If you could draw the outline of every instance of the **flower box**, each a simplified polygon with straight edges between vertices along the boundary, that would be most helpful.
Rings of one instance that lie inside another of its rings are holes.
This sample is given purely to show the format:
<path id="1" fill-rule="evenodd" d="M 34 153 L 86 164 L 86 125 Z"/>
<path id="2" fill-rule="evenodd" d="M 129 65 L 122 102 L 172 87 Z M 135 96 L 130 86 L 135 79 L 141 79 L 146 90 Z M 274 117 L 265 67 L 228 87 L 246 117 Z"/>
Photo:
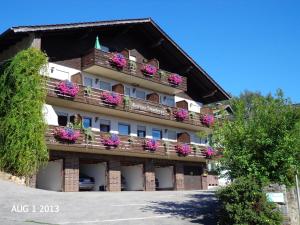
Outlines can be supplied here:
<path id="1" fill-rule="evenodd" d="M 104 102 L 111 105 L 115 105 L 115 106 L 120 104 L 122 101 L 122 96 L 120 94 L 113 92 L 102 92 L 101 97 L 101 98 L 103 101 Z"/>
<path id="2" fill-rule="evenodd" d="M 111 64 L 112 64 L 119 69 L 123 69 L 127 64 L 127 61 L 125 57 L 120 53 L 112 53 L 112 55 L 110 59 Z"/>
<path id="3" fill-rule="evenodd" d="M 180 144 L 176 146 L 176 151 L 179 155 L 186 156 L 190 154 L 191 152 L 191 147 L 187 144 Z"/>
<path id="4" fill-rule="evenodd" d="M 120 139 L 117 134 L 109 134 L 111 135 L 107 135 L 103 137 L 101 141 L 103 145 L 110 147 L 117 147 L 120 143 Z"/>
<path id="5" fill-rule="evenodd" d="M 157 72 L 157 68 L 155 66 L 148 64 L 144 64 L 141 70 L 144 74 L 151 77 L 155 75 Z"/>
<path id="6" fill-rule="evenodd" d="M 180 121 L 181 121 L 185 120 L 188 116 L 188 110 L 181 108 L 177 110 L 174 114 L 175 118 Z"/>
<path id="7" fill-rule="evenodd" d="M 180 75 L 176 74 L 171 74 L 170 76 L 169 74 L 168 81 L 171 85 L 177 86 L 180 85 L 183 81 L 182 77 Z"/>
<path id="8" fill-rule="evenodd" d="M 201 118 L 201 123 L 207 126 L 208 127 L 212 126 L 214 123 L 214 117 L 213 115 L 205 114 L 206 115 L 202 115 Z"/>
<path id="9" fill-rule="evenodd" d="M 144 147 L 146 150 L 155 151 L 157 150 L 158 146 L 159 146 L 157 141 L 153 139 L 149 139 L 145 141 L 145 143 Z"/>
<path id="10" fill-rule="evenodd" d="M 207 147 L 204 152 L 206 158 L 207 158 L 211 159 L 215 154 L 215 152 L 213 148 L 211 147 Z"/>
<path id="11" fill-rule="evenodd" d="M 54 130 L 54 136 L 61 141 L 63 141 L 71 143 L 75 143 L 78 138 L 79 138 L 80 134 L 80 132 L 79 131 L 75 131 L 74 129 L 69 127 L 65 127 L 63 128 L 59 127 Z"/>
<path id="12" fill-rule="evenodd" d="M 78 94 L 79 90 L 79 86 L 76 84 L 70 81 L 66 80 L 59 82 L 56 87 L 56 88 L 60 94 L 67 95 L 73 97 L 74 97 Z"/>

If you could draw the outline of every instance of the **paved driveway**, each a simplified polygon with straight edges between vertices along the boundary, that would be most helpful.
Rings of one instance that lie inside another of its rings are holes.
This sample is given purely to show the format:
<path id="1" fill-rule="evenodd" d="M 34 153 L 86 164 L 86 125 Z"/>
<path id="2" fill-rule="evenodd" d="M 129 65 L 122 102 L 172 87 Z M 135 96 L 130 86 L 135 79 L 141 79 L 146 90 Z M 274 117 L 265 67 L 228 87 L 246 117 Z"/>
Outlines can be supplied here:
<path id="1" fill-rule="evenodd" d="M 91 192 L 63 193 L 53 192 L 29 188 L 18 185 L 5 181 L 0 181 L 0 225 L 42 224 L 81 225 L 85 224 L 90 225 L 103 224 L 114 225 L 141 225 L 157 225 L 176 225 L 203 224 L 212 225 L 216 224 L 215 219 L 215 214 L 216 202 L 212 192 L 198 191 L 171 191 L 149 192 L 119 192 L 115 193 L 107 192 Z"/>

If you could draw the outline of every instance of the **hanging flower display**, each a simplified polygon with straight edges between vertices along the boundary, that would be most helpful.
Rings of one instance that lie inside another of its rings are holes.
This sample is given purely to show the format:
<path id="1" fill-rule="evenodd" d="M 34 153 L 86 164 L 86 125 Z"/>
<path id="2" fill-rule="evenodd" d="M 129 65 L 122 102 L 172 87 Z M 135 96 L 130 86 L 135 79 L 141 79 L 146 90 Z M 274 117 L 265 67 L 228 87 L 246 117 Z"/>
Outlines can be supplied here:
<path id="1" fill-rule="evenodd" d="M 80 132 L 79 131 L 75 131 L 73 128 L 68 127 L 64 127 L 64 128 L 59 127 L 54 130 L 54 136 L 58 139 L 62 141 L 70 142 L 73 143 L 79 138 L 80 134 Z"/>
<path id="2" fill-rule="evenodd" d="M 156 151 L 158 147 L 158 142 L 156 140 L 152 139 L 149 139 L 145 141 L 145 146 L 144 144 L 145 149 L 152 151 Z"/>
<path id="3" fill-rule="evenodd" d="M 170 76 L 169 74 L 168 81 L 169 83 L 176 86 L 180 85 L 183 81 L 182 77 L 180 75 L 176 74 L 171 74 Z"/>
<path id="4" fill-rule="evenodd" d="M 122 98 L 120 94 L 113 92 L 103 92 L 101 95 L 101 99 L 106 103 L 112 105 L 118 105 L 122 102 Z"/>
<path id="5" fill-rule="evenodd" d="M 116 147 L 120 144 L 120 140 L 117 134 L 109 134 L 111 135 L 104 136 L 101 141 L 103 145 L 112 147 Z"/>
<path id="6" fill-rule="evenodd" d="M 212 157 L 215 153 L 214 149 L 211 147 L 207 147 L 204 152 L 204 153 L 207 159 L 208 158 L 212 158 Z"/>
<path id="7" fill-rule="evenodd" d="M 186 156 L 190 154 L 191 152 L 191 147 L 187 144 L 180 144 L 176 146 L 176 152 L 181 155 L 184 156 Z"/>
<path id="8" fill-rule="evenodd" d="M 155 66 L 148 64 L 144 64 L 141 70 L 142 70 L 142 73 L 143 71 L 145 75 L 151 76 L 151 77 L 157 73 L 157 68 Z"/>
<path id="9" fill-rule="evenodd" d="M 120 53 L 112 53 L 112 55 L 110 59 L 111 63 L 115 66 L 120 69 L 123 69 L 127 63 L 127 61 L 125 57 Z"/>
<path id="10" fill-rule="evenodd" d="M 174 114 L 174 115 L 176 119 L 181 121 L 185 120 L 188 116 L 188 110 L 181 108 L 179 108 Z"/>
<path id="11" fill-rule="evenodd" d="M 62 94 L 72 96 L 70 97 L 74 97 L 78 94 L 79 90 L 79 86 L 76 84 L 68 80 L 64 80 L 64 81 L 59 82 L 56 87 L 58 91 Z"/>
<path id="12" fill-rule="evenodd" d="M 207 127 L 211 127 L 209 126 L 213 125 L 214 121 L 214 117 L 213 115 L 205 114 L 206 115 L 202 115 L 201 118 L 201 123 L 207 126 Z"/>

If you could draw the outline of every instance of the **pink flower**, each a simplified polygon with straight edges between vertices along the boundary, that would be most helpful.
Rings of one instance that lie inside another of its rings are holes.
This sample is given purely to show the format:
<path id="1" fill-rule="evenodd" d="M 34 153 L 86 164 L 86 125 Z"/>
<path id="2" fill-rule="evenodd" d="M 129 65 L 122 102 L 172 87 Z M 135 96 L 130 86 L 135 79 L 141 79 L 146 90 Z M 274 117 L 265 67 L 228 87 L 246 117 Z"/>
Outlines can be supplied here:
<path id="1" fill-rule="evenodd" d="M 205 150 L 204 155 L 205 153 L 206 158 L 211 158 L 215 153 L 214 149 L 211 147 L 207 147 Z"/>
<path id="2" fill-rule="evenodd" d="M 157 68 L 155 66 L 148 64 L 144 64 L 141 70 L 147 75 L 152 76 L 157 73 Z"/>
<path id="3" fill-rule="evenodd" d="M 107 146 L 111 146 L 116 147 L 120 144 L 120 140 L 118 136 L 119 135 L 113 134 L 110 135 L 103 137 L 104 138 L 100 141 L 104 144 L 103 145 Z"/>
<path id="4" fill-rule="evenodd" d="M 56 128 L 54 131 L 54 136 L 59 139 L 63 141 L 75 142 L 79 137 L 80 136 L 80 132 L 79 131 L 75 131 L 71 128 L 67 127 L 63 128 Z"/>
<path id="5" fill-rule="evenodd" d="M 213 125 L 214 121 L 214 117 L 213 115 L 205 114 L 207 115 L 202 115 L 201 120 L 202 124 L 203 124 L 209 127 L 209 126 Z"/>
<path id="6" fill-rule="evenodd" d="M 179 108 L 175 113 L 174 115 L 176 119 L 181 121 L 185 120 L 188 116 L 188 110 L 181 108 Z"/>
<path id="7" fill-rule="evenodd" d="M 186 156 L 191 153 L 191 149 L 189 145 L 187 144 L 180 144 L 176 146 L 176 150 L 178 154 L 185 156 Z"/>
<path id="8" fill-rule="evenodd" d="M 79 86 L 76 84 L 70 81 L 66 80 L 59 82 L 56 87 L 61 94 L 68 95 L 72 97 L 74 97 L 78 94 L 79 90 Z"/>
<path id="9" fill-rule="evenodd" d="M 122 98 L 120 94 L 113 92 L 103 92 L 101 95 L 101 97 L 105 103 L 107 103 L 113 105 L 118 105 L 122 102 Z"/>
<path id="10" fill-rule="evenodd" d="M 113 64 L 117 67 L 121 69 L 127 64 L 127 61 L 125 57 L 120 53 L 112 53 L 112 57 L 110 59 L 112 64 Z"/>
<path id="11" fill-rule="evenodd" d="M 158 147 L 158 142 L 156 140 L 152 139 L 149 139 L 145 141 L 145 145 L 144 148 L 148 150 L 155 151 L 156 151 L 156 150 Z"/>
<path id="12" fill-rule="evenodd" d="M 182 77 L 177 74 L 171 74 L 170 76 L 169 74 L 168 80 L 170 84 L 178 86 L 179 85 L 180 85 L 183 81 Z"/>

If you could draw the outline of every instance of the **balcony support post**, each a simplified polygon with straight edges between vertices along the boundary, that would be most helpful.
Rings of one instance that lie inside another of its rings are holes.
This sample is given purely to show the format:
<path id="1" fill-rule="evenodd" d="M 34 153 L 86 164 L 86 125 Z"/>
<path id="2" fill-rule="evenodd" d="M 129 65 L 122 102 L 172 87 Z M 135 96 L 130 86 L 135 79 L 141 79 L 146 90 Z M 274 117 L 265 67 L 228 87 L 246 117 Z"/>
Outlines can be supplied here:
<path id="1" fill-rule="evenodd" d="M 155 191 L 155 176 L 154 165 L 152 160 L 147 160 L 145 164 L 145 190 L 148 191 Z"/>
<path id="2" fill-rule="evenodd" d="M 108 168 L 107 185 L 107 190 L 112 192 L 121 191 L 121 165 L 120 161 L 112 160 L 111 159 L 108 163 Z"/>

